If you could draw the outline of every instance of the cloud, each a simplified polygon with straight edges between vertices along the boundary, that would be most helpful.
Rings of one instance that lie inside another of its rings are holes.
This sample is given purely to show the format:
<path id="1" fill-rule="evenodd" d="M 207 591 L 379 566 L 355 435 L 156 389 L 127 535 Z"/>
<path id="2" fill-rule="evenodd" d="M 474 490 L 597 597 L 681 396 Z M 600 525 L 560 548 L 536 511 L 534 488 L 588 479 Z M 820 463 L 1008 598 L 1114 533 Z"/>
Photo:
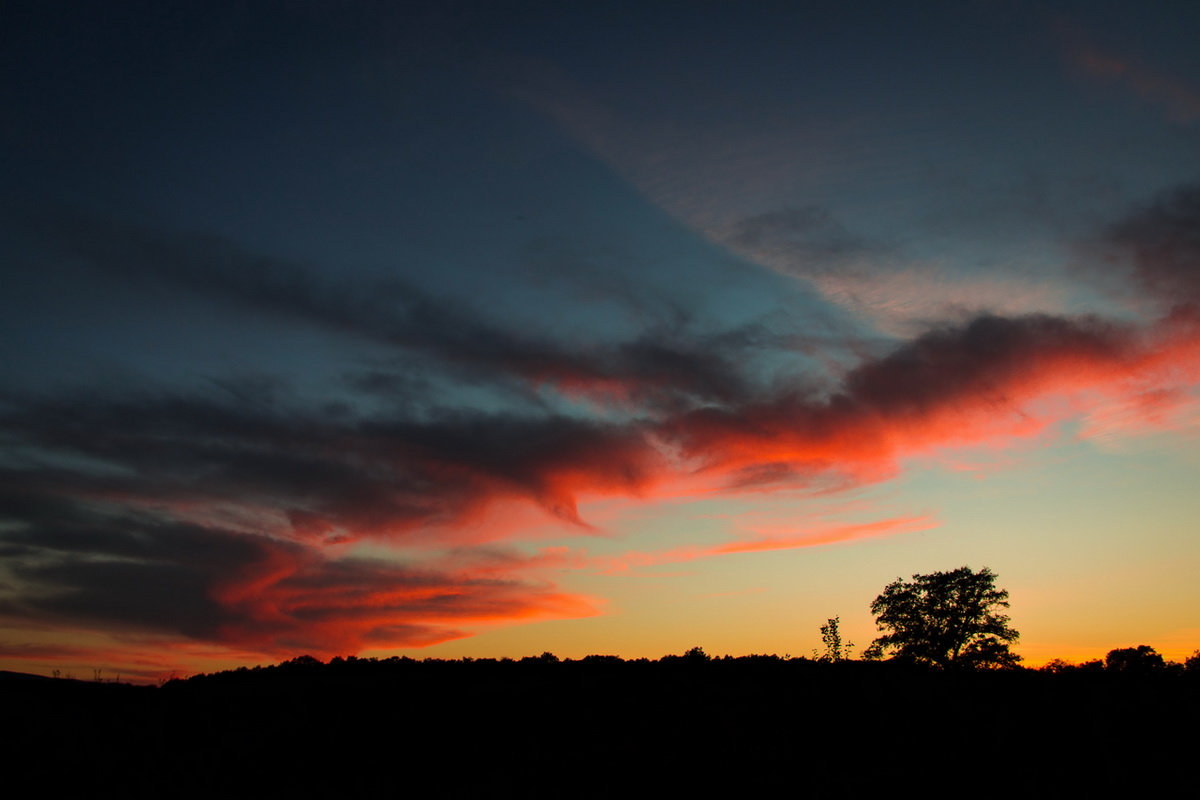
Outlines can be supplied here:
<path id="1" fill-rule="evenodd" d="M 75 502 L 23 494 L 0 505 L 8 524 L 0 538 L 9 585 L 17 591 L 0 602 L 0 618 L 27 624 L 32 621 L 104 630 L 157 634 L 277 656 L 300 652 L 328 655 L 369 649 L 423 646 L 467 635 L 460 627 L 509 621 L 594 615 L 596 606 L 587 597 L 561 592 L 549 584 L 474 574 L 471 568 L 434 571 L 376 558 L 334 557 L 316 547 L 256 534 L 180 522 L 119 507 Z"/>
<path id="2" fill-rule="evenodd" d="M 1200 306 L 1200 184 L 1183 184 L 1165 192 L 1109 227 L 1104 238 L 1105 242 L 1132 265 L 1132 277 L 1139 289 L 1167 307 L 1190 306 L 1194 313 Z"/>
<path id="3" fill-rule="evenodd" d="M 192 396 L 5 397 L 0 430 L 19 455 L 3 463 L 0 537 L 9 591 L 0 606 L 4 618 L 130 633 L 151 633 L 260 653 L 312 652 L 322 654 L 429 644 L 463 636 L 484 624 L 595 614 L 596 602 L 524 576 L 568 563 L 556 557 L 534 562 L 450 555 L 436 566 L 417 566 L 410 556 L 424 548 L 478 545 L 460 532 L 497 504 L 523 502 L 588 533 L 577 507 L 581 498 L 609 496 L 653 498 L 688 484 L 726 493 L 801 487 L 835 489 L 884 479 L 898 472 L 904 459 L 949 448 L 1032 436 L 1106 398 L 1124 398 L 1196 382 L 1200 336 L 1184 319 L 1146 330 L 1093 318 L 984 317 L 930 331 L 880 356 L 865 359 L 825 390 L 782 390 L 754 401 L 650 413 L 613 423 L 542 412 L 525 416 L 462 411 L 418 418 L 395 415 L 324 415 L 269 402 L 245 405 Z M 627 557 L 627 565 L 674 562 L 716 555 L 823 544 L 927 527 L 925 518 L 897 518 L 866 525 L 761 535 L 717 546 Z M 366 537 L 406 549 L 406 559 L 356 557 L 345 547 Z M 520 540 L 523 530 L 500 528 L 482 534 Z"/>
<path id="4" fill-rule="evenodd" d="M 880 149 L 898 145 L 876 141 L 860 119 L 804 113 L 792 119 L 774 117 L 759 124 L 734 112 L 703 126 L 684 126 L 660 116 L 621 109 L 603 101 L 552 64 L 528 64 L 516 79 L 517 95 L 566 131 L 574 140 L 608 164 L 644 197 L 701 237 L 747 262 L 802 281 L 798 287 L 815 289 L 819 297 L 887 335 L 910 336 L 926 324 L 952 316 L 963 320 L 977 313 L 1018 314 L 1061 311 L 1069 306 L 1069 289 L 1041 264 L 992 264 L 986 269 L 964 270 L 963 248 L 949 247 L 945 258 L 913 254 L 904 242 L 859 231 L 844 222 L 831 208 L 807 200 L 842 184 L 861 179 L 868 195 L 880 189 L 877 175 L 867 175 Z M 1062 203 L 1030 211 L 1028 197 L 1014 203 L 1012 181 L 986 182 L 964 188 L 958 175 L 935 193 L 940 198 L 953 197 L 952 229 L 983 225 L 984 233 L 994 236 L 997 213 L 1010 215 L 1019 207 L 1019 223 L 1042 234 L 1048 217 L 1058 219 L 1068 205 L 1079 201 L 1074 186 Z M 929 208 L 925 208 L 925 244 L 942 244 L 946 225 L 928 227 Z M 898 219 L 908 238 L 914 237 L 914 218 L 906 213 Z M 825 311 L 830 325 L 846 325 L 841 315 Z M 1004 224 L 1001 236 L 1012 238 L 1012 224 Z M 875 222 L 893 216 L 875 209 Z M 914 208 L 929 202 L 925 197 L 913 197 Z"/>
<path id="5" fill-rule="evenodd" d="M 1062 289 L 1044 280 L 1033 280 L 1020 274 L 970 274 L 952 265 L 914 260 L 906 256 L 898 244 L 874 240 L 851 231 L 825 207 L 811 206 L 778 210 L 743 218 L 725 227 L 711 226 L 705 233 L 739 255 L 781 273 L 805 280 L 818 290 L 825 299 L 868 320 L 886 333 L 907 336 L 936 320 L 970 317 L 983 311 L 995 314 L 1019 314 L 1060 310 L 1065 306 Z"/>
<path id="6" fill-rule="evenodd" d="M 218 235 L 158 230 L 81 211 L 55 207 L 17 215 L 22 230 L 50 248 L 101 273 L 125 281 L 165 285 L 243 309 L 374 342 L 430 359 L 435 367 L 483 374 L 493 379 L 517 379 L 537 385 L 548 384 L 575 392 L 629 395 L 679 401 L 689 397 L 725 400 L 750 390 L 736 364 L 748 347 L 761 345 L 771 334 L 758 326 L 712 332 L 693 330 L 690 316 L 678 310 L 647 325 L 643 333 L 620 343 L 570 343 L 519 331 L 489 319 L 475 307 L 444 297 L 436 297 L 401 279 L 330 279 L 306 265 L 249 250 Z M 625 295 L 636 296 L 633 287 L 623 288 Z"/>
<path id="7" fill-rule="evenodd" d="M 774 526 L 769 530 L 757 528 L 754 536 L 706 547 L 689 546 L 654 552 L 630 552 L 614 557 L 596 559 L 596 567 L 605 573 L 623 573 L 636 568 L 688 562 L 717 556 L 815 547 L 926 530 L 936 526 L 936 521 L 928 515 L 889 518 L 867 523 L 832 525 L 818 525 L 806 530 L 797 530 L 791 526 Z"/>
<path id="8" fill-rule="evenodd" d="M 661 457 L 647 442 L 640 423 L 612 423 L 547 412 L 539 415 L 451 411 L 414 418 L 384 415 L 373 417 L 329 415 L 282 406 L 248 406 L 210 398 L 169 395 L 102 399 L 93 395 L 26 401 L 0 415 L 0 428 L 35 451 L 67 453 L 108 468 L 75 470 L 45 466 L 24 468 L 12 477 L 28 486 L 84 497 L 175 508 L 177 512 L 216 507 L 253 518 L 264 509 L 277 515 L 279 526 L 298 536 L 334 541 L 361 535 L 397 535 L 426 526 L 460 523 L 480 512 L 493 499 L 511 498 L 532 501 L 561 520 L 581 525 L 575 499 L 580 490 L 634 495 L 653 481 Z"/>
<path id="9" fill-rule="evenodd" d="M 7 450 L 0 463 L 0 544 L 7 588 L 0 611 L 7 620 L 158 636 L 261 653 L 331 653 L 435 643 L 496 623 L 595 614 L 595 601 L 557 588 L 545 574 L 578 561 L 565 553 L 493 558 L 485 548 L 518 543 L 531 536 L 522 526 L 484 524 L 498 508 L 531 507 L 566 533 L 595 533 L 579 510 L 582 500 L 797 489 L 833 491 L 894 477 L 908 459 L 972 445 L 1006 445 L 1107 405 L 1154 426 L 1176 424 L 1171 410 L 1200 379 L 1200 320 L 1195 311 L 1196 191 L 1187 187 L 1132 212 L 1108 231 L 1109 246 L 1129 255 L 1141 289 L 1174 303 L 1173 313 L 1140 325 L 1088 316 L 987 314 L 929 327 L 917 336 L 864 350 L 831 378 L 811 374 L 811 361 L 750 330 L 714 334 L 653 331 L 590 352 L 497 331 L 493 342 L 488 324 L 468 320 L 460 330 L 402 300 L 390 311 L 370 291 L 329 285 L 290 264 L 258 263 L 230 245 L 104 228 L 78 250 L 105 270 L 178 271 L 170 280 L 193 291 L 396 343 L 411 342 L 430 359 L 482 365 L 501 378 L 530 382 L 545 374 L 528 365 L 560 363 L 555 392 L 570 393 L 569 374 L 628 384 L 620 414 L 536 404 L 518 412 L 472 407 L 357 402 L 365 395 L 426 392 L 422 382 L 346 384 L 340 403 L 308 403 L 276 383 L 227 381 L 215 391 L 139 391 L 0 395 L 0 434 Z M 717 546 L 629 556 L 628 563 L 663 563 L 731 553 L 805 546 L 922 528 L 929 519 L 904 517 L 866 525 L 769 532 Z M 365 542 L 390 548 L 391 557 L 367 557 L 352 547 Z M 773 380 L 749 374 L 764 362 L 773 365 Z"/>
<path id="10" fill-rule="evenodd" d="M 105 468 L 75 469 L 44 464 L 11 470 L 13 484 L 67 496 L 160 509 L 201 524 L 227 524 L 234 519 L 298 541 L 337 543 L 365 536 L 403 538 L 429 528 L 461 526 L 500 501 L 530 502 L 567 524 L 586 525 L 577 510 L 580 497 L 649 497 L 695 475 L 718 481 L 728 490 L 848 480 L 861 483 L 893 475 L 902 457 L 936 448 L 1035 432 L 1052 420 L 1031 417 L 1025 405 L 1040 397 L 1106 389 L 1173 362 L 1151 357 L 1167 343 L 1141 339 L 1134 329 L 1091 318 L 1032 317 L 987 317 L 930 331 L 882 356 L 864 360 L 825 391 L 788 384 L 752 400 L 679 408 L 652 405 L 623 420 L 592 419 L 544 410 L 522 414 L 458 410 L 407 416 L 402 412 L 331 414 L 269 402 L 250 405 L 195 396 L 13 398 L 0 417 L 0 428 L 32 452 L 57 453 Z"/>
<path id="11" fill-rule="evenodd" d="M 724 475 L 727 488 L 748 488 L 846 475 L 860 482 L 890 475 L 907 454 L 1035 432 L 1054 420 L 1031 413 L 1027 404 L 1044 397 L 1165 389 L 1188 382 L 1187 359 L 1195 327 L 1183 323 L 1149 331 L 1096 319 L 1031 315 L 1022 317 L 986 316 L 934 329 L 878 357 L 865 359 L 824 390 L 789 385 L 751 400 L 679 409 L 652 406 L 625 420 L 606 421 L 545 411 L 522 414 L 459 410 L 408 416 L 401 412 L 335 415 L 273 403 L 244 404 L 194 396 L 11 398 L 0 423 L 10 438 L 34 452 L 65 454 L 105 468 L 79 469 L 45 465 L 22 467 L 9 478 L 26 486 L 76 497 L 169 508 L 184 517 L 196 509 L 273 525 L 273 534 L 333 542 L 363 536 L 401 536 L 427 527 L 460 525 L 500 499 L 532 502 L 559 519 L 579 525 L 579 496 L 648 496 L 672 481 L 697 474 Z"/>
<path id="12" fill-rule="evenodd" d="M 712 554 L 717 555 L 740 553 L 761 552 L 819 546 L 920 531 L 936 527 L 936 521 L 928 515 L 918 515 L 885 519 L 867 523 L 850 524 L 813 531 L 795 531 L 787 528 L 764 535 L 759 531 L 760 535 L 754 538 L 732 542 L 712 548 Z"/>
<path id="13" fill-rule="evenodd" d="M 791 393 L 734 408 L 695 409 L 665 423 L 665 437 L 677 443 L 682 454 L 701 470 L 727 478 L 732 486 L 824 485 L 834 488 L 885 479 L 897 473 L 903 459 L 948 448 L 982 444 L 1001 444 L 1039 434 L 1055 423 L 1077 415 L 1102 398 L 1128 397 L 1175 386 L 1195 384 L 1200 377 L 1196 322 L 1181 319 L 1144 329 L 1088 317 L 1027 316 L 1019 317 L 982 316 L 967 323 L 936 328 L 876 359 L 867 359 L 846 373 L 839 386 L 825 394 Z"/>

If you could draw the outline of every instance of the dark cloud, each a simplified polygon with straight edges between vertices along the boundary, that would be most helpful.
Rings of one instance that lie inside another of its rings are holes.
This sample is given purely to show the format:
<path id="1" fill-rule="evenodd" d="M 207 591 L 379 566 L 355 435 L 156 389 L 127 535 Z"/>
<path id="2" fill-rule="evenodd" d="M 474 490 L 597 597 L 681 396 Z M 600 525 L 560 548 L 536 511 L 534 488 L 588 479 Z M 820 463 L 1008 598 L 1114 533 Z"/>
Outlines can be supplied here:
<path id="1" fill-rule="evenodd" d="M 1200 184 L 1186 184 L 1165 193 L 1110 227 L 1106 240 L 1131 258 L 1135 279 L 1142 289 L 1166 305 L 1200 305 Z"/>
<path id="2" fill-rule="evenodd" d="M 28 502 L 16 503 L 24 513 L 14 516 L 11 502 L 0 507 L 7 525 L 2 534 L 8 595 L 0 601 L 0 618 L 20 623 L 43 622 L 106 630 L 165 635 L 283 655 L 298 651 L 332 654 L 358 651 L 366 647 L 420 646 L 464 635 L 453 625 L 510 618 L 586 614 L 592 610 L 586 601 L 540 584 L 410 568 L 397 563 L 365 558 L 330 560 L 314 548 L 265 536 L 168 520 L 118 507 L 79 503 L 59 498 L 44 498 L 34 511 Z"/>
<path id="3" fill-rule="evenodd" d="M 0 604 L 0 615 L 11 618 L 69 621 L 84 625 L 164 632 L 210 640 L 232 617 L 208 592 L 213 584 L 251 566 L 267 561 L 271 550 L 297 547 L 258 536 L 244 536 L 217 529 L 170 521 L 109 506 L 88 505 L 59 496 L 33 494 L 25 485 L 17 498 L 9 491 L 0 508 L 8 527 L 0 537 L 7 549 L 6 569 L 20 596 Z"/>
<path id="4" fill-rule="evenodd" d="M 982 316 L 961 325 L 930 330 L 878 360 L 866 362 L 849 373 L 837 401 L 887 414 L 921 414 L 958 402 L 971 402 L 989 396 L 1006 403 L 1013 395 L 1013 386 L 1025 377 L 1056 368 L 1064 359 L 1091 363 L 1120 363 L 1130 350 L 1133 342 L 1131 330 L 1094 317 L 1068 318 L 1037 314 L 1018 317 Z"/>
<path id="5" fill-rule="evenodd" d="M 996 436 L 1028 435 L 1044 425 L 1026 415 L 1024 406 L 1038 397 L 1099 389 L 1118 391 L 1122 381 L 1142 371 L 1152 372 L 1155 355 L 1137 329 L 1119 326 L 1091 317 L 1073 318 L 1029 314 L 1021 317 L 985 316 L 930 331 L 876 358 L 867 358 L 826 391 L 788 391 L 736 407 L 695 409 L 665 423 L 661 436 L 678 444 L 682 451 L 716 473 L 728 475 L 730 486 L 816 485 L 834 489 L 892 476 L 905 455 L 948 445 L 984 442 Z M 1177 357 L 1168 352 L 1161 354 L 1166 360 Z"/>
<path id="6" fill-rule="evenodd" d="M 158 231 L 86 213 L 58 208 L 19 215 L 26 230 L 46 245 L 103 273 L 127 281 L 167 285 L 242 308 L 373 341 L 431 358 L 452 368 L 476 370 L 498 378 L 561 386 L 573 391 L 661 396 L 664 401 L 688 398 L 728 400 L 750 389 L 736 365 L 748 344 L 760 345 L 771 338 L 781 348 L 786 340 L 756 326 L 715 333 L 693 330 L 689 316 L 681 313 L 655 319 L 629 341 L 616 343 L 577 343 L 551 340 L 487 321 L 479 310 L 444 297 L 435 297 L 402 280 L 332 280 L 299 263 L 256 253 L 215 235 Z"/>
<path id="7" fill-rule="evenodd" d="M 107 470 L 26 469 L 20 472 L 22 483 L 88 497 L 124 497 L 143 504 L 178 502 L 231 505 L 248 509 L 271 509 L 284 515 L 298 534 L 337 539 L 352 534 L 392 534 L 461 521 L 494 499 L 512 497 L 534 501 L 564 519 L 578 521 L 574 499 L 578 486 L 607 487 L 624 492 L 636 491 L 652 471 L 652 457 L 636 424 L 618 424 L 561 415 L 526 416 L 479 412 L 447 412 L 419 417 L 335 417 L 278 406 L 251 406 L 197 397 L 159 396 L 104 398 L 77 396 L 30 402 L 0 415 L 0 427 L 13 440 L 31 448 L 85 458 Z"/>

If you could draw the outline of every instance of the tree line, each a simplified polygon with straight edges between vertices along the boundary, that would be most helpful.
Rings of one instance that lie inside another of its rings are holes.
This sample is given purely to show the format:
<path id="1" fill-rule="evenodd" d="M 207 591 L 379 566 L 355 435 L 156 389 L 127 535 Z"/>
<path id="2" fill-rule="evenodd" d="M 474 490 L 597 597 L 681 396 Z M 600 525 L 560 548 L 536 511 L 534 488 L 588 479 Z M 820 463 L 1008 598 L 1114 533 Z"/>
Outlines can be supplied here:
<path id="1" fill-rule="evenodd" d="M 865 660 L 889 660 L 945 669 L 1010 669 L 1018 666 L 1022 658 L 1010 648 L 1020 638 L 1005 611 L 1009 606 L 1009 592 L 996 586 L 997 575 L 986 566 L 977 571 L 965 566 L 949 571 L 913 575 L 910 580 L 896 578 L 872 602 L 870 607 L 881 634 L 862 652 Z M 1058 658 L 1047 663 L 1042 669 L 1054 673 L 1104 670 L 1129 674 L 1151 674 L 1161 672 L 1200 672 L 1200 648 L 1182 662 L 1168 662 L 1148 644 L 1110 650 L 1102 661 L 1098 659 L 1075 665 Z M 829 662 L 847 661 L 852 644 L 844 643 L 839 628 L 841 618 L 833 617 L 819 628 L 824 649 L 817 659 Z"/>
<path id="2" fill-rule="evenodd" d="M 609 797 L 626 793 L 647 765 L 658 765 L 656 795 L 757 796 L 798 790 L 841 797 L 895 776 L 916 775 L 926 786 L 979 795 L 981 769 L 1002 765 L 1005 783 L 1076 796 L 1082 786 L 1106 790 L 1126 784 L 1146 794 L 1149 779 L 1192 780 L 1195 741 L 1172 730 L 1200 713 L 1200 656 L 1172 665 L 1146 645 L 1113 650 L 1103 661 L 1029 669 L 1003 654 L 1018 637 L 1006 615 L 1007 597 L 990 571 L 962 569 L 890 583 L 874 602 L 881 635 L 869 646 L 873 658 L 852 658 L 834 617 L 821 629 L 824 652 L 808 658 L 772 655 L 712 656 L 699 647 L 655 660 L 602 655 L 563 659 L 549 652 L 522 658 L 294 658 L 272 666 L 244 668 L 168 681 L 158 688 L 83 681 L 2 681 L 0 689 L 6 720 L 0 743 L 16 776 L 25 771 L 73 795 L 123 797 L 199 796 L 382 797 L 424 785 L 423 797 Z"/>

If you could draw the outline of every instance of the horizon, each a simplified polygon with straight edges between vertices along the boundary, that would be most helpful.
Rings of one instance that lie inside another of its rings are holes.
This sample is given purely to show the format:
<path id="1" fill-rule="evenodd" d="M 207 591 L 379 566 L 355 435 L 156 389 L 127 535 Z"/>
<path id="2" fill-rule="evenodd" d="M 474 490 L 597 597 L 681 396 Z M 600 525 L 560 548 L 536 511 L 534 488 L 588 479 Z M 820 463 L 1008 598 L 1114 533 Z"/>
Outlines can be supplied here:
<path id="1" fill-rule="evenodd" d="M 576 8 L 540 2 L 437 4 L 160 4 L 136 1 L 116 10 L 17 2 L 6 31 L 0 234 L 6 246 L 0 341 L 0 670 L 122 673 L 142 680 L 313 657 L 516 658 L 544 653 L 654 658 L 699 646 L 712 655 L 804 654 L 821 646 L 819 627 L 834 616 L 858 654 L 878 635 L 868 606 L 891 580 L 966 565 L 996 572 L 1026 666 L 1087 661 L 1143 643 L 1175 662 L 1200 649 L 1200 437 L 1200 11 L 1191 3 L 1072 2 L 936 3 L 915 9 L 874 1 L 836 10 L 780 4 L 635 3 Z"/>
<path id="2" fill-rule="evenodd" d="M 1143 645 L 1112 649 L 1102 658 L 1078 662 L 1056 659 L 1037 665 L 1018 663 L 990 668 L 969 667 L 965 669 L 948 668 L 896 658 L 865 658 L 851 653 L 836 657 L 813 650 L 810 655 L 762 653 L 740 654 L 712 654 L 697 646 L 680 653 L 668 653 L 655 657 L 625 658 L 615 654 L 593 653 L 577 657 L 561 656 L 549 651 L 517 657 L 456 657 L 394 655 L 385 657 L 333 656 L 325 660 L 306 654 L 264 664 L 240 664 L 236 667 L 188 674 L 175 671 L 154 676 L 136 674 L 128 676 L 92 668 L 90 678 L 57 668 L 49 674 L 0 670 L 0 677 L 27 678 L 135 686 L 160 687 L 169 682 L 263 671 L 289 667 L 332 667 L 357 664 L 385 665 L 394 663 L 455 664 L 599 663 L 648 664 L 736 662 L 740 661 L 809 664 L 837 667 L 853 664 L 889 665 L 908 671 L 917 670 L 961 678 L 967 675 L 1006 672 L 1072 673 L 1128 675 L 1177 678 L 1196 671 L 1200 661 L 1200 649 L 1181 661 L 1164 660 L 1153 648 Z"/>

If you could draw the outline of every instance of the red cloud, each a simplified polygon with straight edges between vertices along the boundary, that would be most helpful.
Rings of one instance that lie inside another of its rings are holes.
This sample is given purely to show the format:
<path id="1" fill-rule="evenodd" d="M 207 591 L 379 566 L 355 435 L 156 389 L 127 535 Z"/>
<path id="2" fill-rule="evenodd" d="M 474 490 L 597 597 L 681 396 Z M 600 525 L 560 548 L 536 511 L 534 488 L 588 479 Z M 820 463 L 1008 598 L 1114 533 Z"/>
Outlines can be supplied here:
<path id="1" fill-rule="evenodd" d="M 858 483 L 894 475 L 902 459 L 942 448 L 1006 442 L 1015 437 L 1027 437 L 1103 398 L 1125 398 L 1166 391 L 1200 380 L 1200 339 L 1195 321 L 1182 316 L 1145 330 L 1107 323 L 1091 318 L 1074 319 L 1034 315 L 1014 318 L 982 317 L 964 326 L 932 331 L 878 360 L 866 362 L 847 374 L 840 391 L 823 398 L 796 395 L 736 408 L 697 410 L 663 423 L 664 435 L 680 444 L 684 453 L 709 474 L 723 475 L 734 486 L 827 479 L 832 475 Z"/>
<path id="2" fill-rule="evenodd" d="M 236 583 L 223 585 L 214 596 L 230 613 L 232 620 L 221 627 L 216 638 L 225 645 L 278 654 L 305 652 L 323 656 L 352 653 L 371 648 L 422 647 L 469 635 L 461 629 L 496 623 L 591 616 L 598 613 L 596 602 L 585 596 L 560 591 L 549 585 L 506 579 L 474 577 L 469 571 L 453 574 L 414 571 L 376 562 L 349 559 L 334 562 L 316 560 L 284 570 L 267 564 L 262 572 Z"/>

